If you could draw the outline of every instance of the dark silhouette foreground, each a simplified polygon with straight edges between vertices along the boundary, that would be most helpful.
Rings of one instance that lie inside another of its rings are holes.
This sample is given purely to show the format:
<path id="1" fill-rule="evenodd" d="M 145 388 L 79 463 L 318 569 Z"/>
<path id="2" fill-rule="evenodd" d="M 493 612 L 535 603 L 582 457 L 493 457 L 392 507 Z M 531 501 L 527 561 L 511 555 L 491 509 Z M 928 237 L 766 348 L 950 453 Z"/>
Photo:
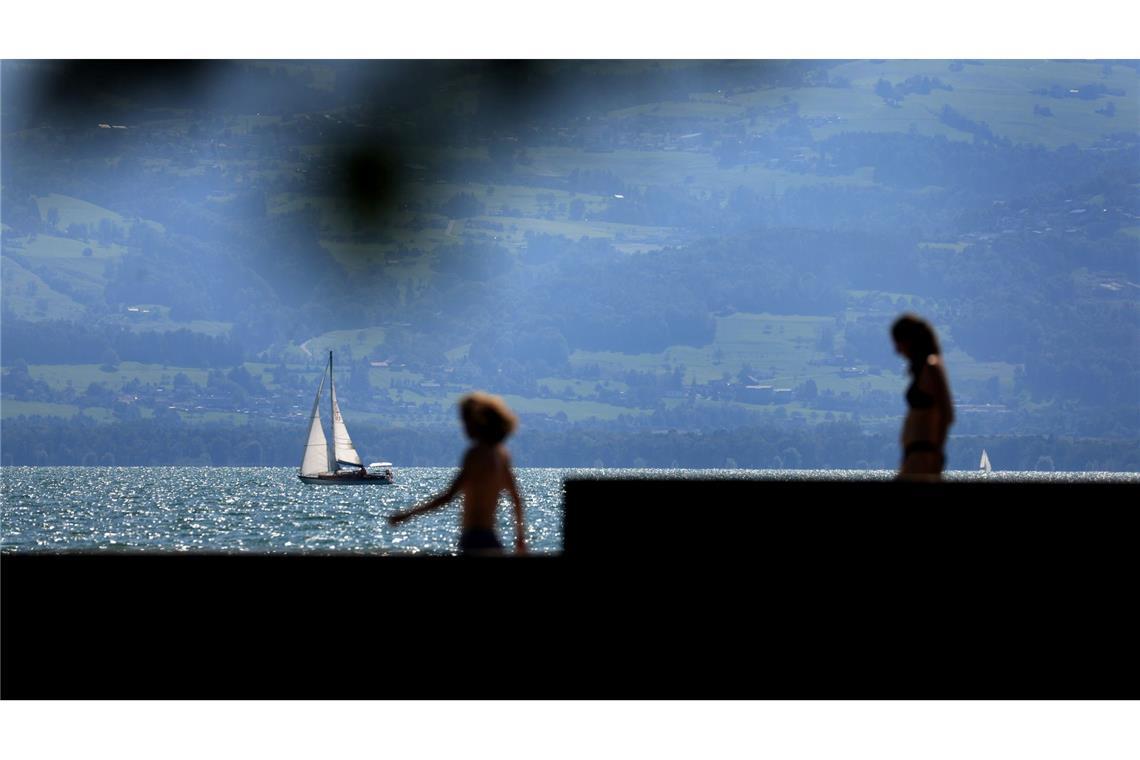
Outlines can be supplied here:
<path id="1" fill-rule="evenodd" d="M 1018 699 L 1133 698 L 1140 676 L 1132 618 L 1139 484 L 679 480 L 569 480 L 565 486 L 564 554 L 526 557 L 508 562 L 470 562 L 458 557 L 0 555 L 3 698 L 473 698 L 599 698 Z M 471 678 L 471 663 L 489 661 L 489 674 Z"/>

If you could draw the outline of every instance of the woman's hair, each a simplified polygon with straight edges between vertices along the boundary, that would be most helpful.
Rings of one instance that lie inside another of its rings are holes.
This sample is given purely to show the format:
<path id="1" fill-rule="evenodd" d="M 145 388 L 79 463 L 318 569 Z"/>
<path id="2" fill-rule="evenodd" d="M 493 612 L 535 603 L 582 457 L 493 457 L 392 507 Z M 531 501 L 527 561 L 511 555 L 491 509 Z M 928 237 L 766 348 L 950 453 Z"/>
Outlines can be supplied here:
<path id="1" fill-rule="evenodd" d="M 478 441 L 490 444 L 498 444 L 507 438 L 517 427 L 517 418 L 500 397 L 477 391 L 466 395 L 459 402 L 460 415 L 469 436 Z"/>
<path id="2" fill-rule="evenodd" d="M 939 344 L 934 330 L 928 322 L 912 313 L 906 313 L 899 317 L 892 325 L 891 334 L 896 343 L 905 343 L 907 353 L 912 369 L 916 368 L 925 362 L 928 356 L 941 354 Z"/>

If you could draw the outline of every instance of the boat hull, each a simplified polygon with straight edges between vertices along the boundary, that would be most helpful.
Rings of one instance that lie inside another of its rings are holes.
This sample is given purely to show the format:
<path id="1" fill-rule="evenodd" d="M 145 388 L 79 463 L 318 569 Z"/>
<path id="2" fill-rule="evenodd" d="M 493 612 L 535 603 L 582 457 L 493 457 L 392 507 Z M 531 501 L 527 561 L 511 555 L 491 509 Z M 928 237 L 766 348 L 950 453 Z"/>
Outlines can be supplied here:
<path id="1" fill-rule="evenodd" d="M 388 485 L 394 481 L 382 475 L 369 474 L 362 477 L 353 473 L 345 475 L 306 476 L 302 475 L 297 476 L 302 482 L 311 485 Z"/>

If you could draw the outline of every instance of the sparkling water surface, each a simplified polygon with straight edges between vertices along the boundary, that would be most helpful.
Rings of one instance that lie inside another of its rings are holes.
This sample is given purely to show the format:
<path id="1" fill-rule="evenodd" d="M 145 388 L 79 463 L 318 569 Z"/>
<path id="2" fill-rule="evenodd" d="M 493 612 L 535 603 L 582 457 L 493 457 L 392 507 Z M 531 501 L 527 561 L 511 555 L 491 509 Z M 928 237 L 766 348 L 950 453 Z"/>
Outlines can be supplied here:
<path id="1" fill-rule="evenodd" d="M 459 501 L 394 527 L 386 523 L 388 514 L 424 501 L 448 486 L 456 468 L 398 468 L 396 484 L 363 486 L 307 486 L 298 480 L 295 468 L 135 467 L 0 467 L 0 549 L 6 552 L 96 551 L 306 553 L 339 552 L 374 554 L 452 554 L 457 550 Z M 517 468 L 516 477 L 524 499 L 528 548 L 537 554 L 561 551 L 563 482 L 576 477 L 793 480 L 887 480 L 895 476 L 892 470 L 727 470 Z M 1105 473 L 979 472 L 950 471 L 946 480 L 1040 481 L 1071 482 L 1094 481 L 1140 482 L 1140 473 Z M 498 514 L 500 536 L 506 546 L 513 544 L 514 524 L 508 498 L 502 497 Z"/>

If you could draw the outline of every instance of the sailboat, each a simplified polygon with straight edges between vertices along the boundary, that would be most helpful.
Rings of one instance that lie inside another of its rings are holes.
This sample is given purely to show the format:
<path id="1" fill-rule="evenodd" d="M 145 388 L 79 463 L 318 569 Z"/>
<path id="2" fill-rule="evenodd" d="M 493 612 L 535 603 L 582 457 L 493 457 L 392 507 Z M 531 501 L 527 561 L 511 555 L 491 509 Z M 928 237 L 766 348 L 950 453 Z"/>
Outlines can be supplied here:
<path id="1" fill-rule="evenodd" d="M 333 374 L 332 350 L 330 351 L 328 365 L 319 385 L 310 416 L 309 430 L 298 477 L 303 483 L 318 485 L 346 485 L 385 484 L 394 482 L 390 468 L 382 474 L 372 473 L 365 467 L 350 438 L 337 402 Z M 332 422 L 333 446 L 328 445 L 320 418 L 319 408 L 326 374 L 330 387 L 330 411 Z"/>
<path id="2" fill-rule="evenodd" d="M 983 449 L 978 469 L 987 474 L 991 473 L 992 467 L 989 458 L 985 449 Z"/>

